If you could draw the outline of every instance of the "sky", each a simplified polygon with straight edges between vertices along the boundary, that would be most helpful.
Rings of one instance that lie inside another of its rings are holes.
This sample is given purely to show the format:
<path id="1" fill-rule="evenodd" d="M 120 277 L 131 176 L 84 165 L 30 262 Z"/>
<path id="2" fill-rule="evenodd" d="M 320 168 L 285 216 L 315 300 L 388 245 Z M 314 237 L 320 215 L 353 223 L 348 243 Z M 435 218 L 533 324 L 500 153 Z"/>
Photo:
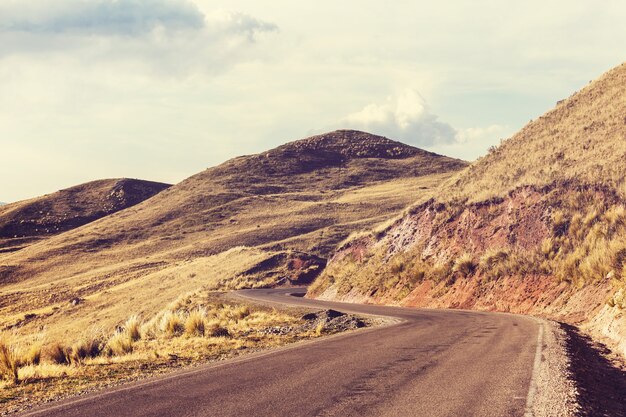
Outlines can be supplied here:
<path id="1" fill-rule="evenodd" d="M 235 156 L 260 152 L 293 140 L 341 128 L 364 130 L 446 155 L 473 160 L 547 110 L 624 60 L 623 41 L 626 37 L 626 2 L 610 0 L 599 2 L 568 0 L 505 2 L 493 0 L 403 1 L 388 2 L 360 0 L 302 2 L 269 0 L 0 0 L 0 201 L 9 202 L 41 195 L 94 179 L 127 177 L 174 183 Z"/>

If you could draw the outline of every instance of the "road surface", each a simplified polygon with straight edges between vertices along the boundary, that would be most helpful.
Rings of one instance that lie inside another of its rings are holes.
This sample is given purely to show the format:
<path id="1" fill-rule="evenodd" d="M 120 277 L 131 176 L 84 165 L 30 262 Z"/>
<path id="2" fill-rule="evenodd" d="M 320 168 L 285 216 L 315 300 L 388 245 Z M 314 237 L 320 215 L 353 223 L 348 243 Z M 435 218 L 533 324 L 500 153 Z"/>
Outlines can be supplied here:
<path id="1" fill-rule="evenodd" d="M 463 416 L 524 416 L 535 362 L 540 324 L 528 317 L 504 314 L 450 310 L 430 310 L 325 302 L 290 296 L 295 290 L 241 290 L 241 296 L 263 301 L 341 310 L 347 312 L 398 317 L 398 323 L 383 327 L 360 330 L 202 367 L 63 402 L 25 414 L 29 416 L 66 417 L 90 417 L 151 416 L 155 417 L 262 416 Z"/>

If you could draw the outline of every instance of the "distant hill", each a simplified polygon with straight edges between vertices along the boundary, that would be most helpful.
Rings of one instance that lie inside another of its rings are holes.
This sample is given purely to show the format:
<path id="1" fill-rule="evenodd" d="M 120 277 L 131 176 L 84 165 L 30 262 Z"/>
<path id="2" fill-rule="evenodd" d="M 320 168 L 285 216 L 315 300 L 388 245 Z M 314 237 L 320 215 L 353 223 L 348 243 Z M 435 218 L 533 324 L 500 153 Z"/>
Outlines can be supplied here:
<path id="1" fill-rule="evenodd" d="M 47 236 L 70 230 L 134 205 L 151 197 L 169 187 L 167 184 L 131 179 L 108 179 L 86 183 L 40 197 L 5 205 L 0 208 L 0 239 L 19 238 L 25 238 L 37 236 Z"/>
<path id="2" fill-rule="evenodd" d="M 26 332 L 32 326 L 47 324 L 50 332 L 71 332 L 72 326 L 87 325 L 98 315 L 101 326 L 112 325 L 132 312 L 145 313 L 157 311 L 184 292 L 206 287 L 218 289 L 309 282 L 323 269 L 327 257 L 338 244 L 353 232 L 379 223 L 466 166 L 466 162 L 428 152 L 385 138 L 361 132 L 343 130 L 299 140 L 260 154 L 238 157 L 193 176 L 136 205 L 10 254 L 0 255 L 0 294 L 9 304 L 0 305 L 0 327 L 17 325 Z M 31 323 L 20 324 L 24 313 L 35 309 L 49 310 L 51 315 Z M 81 298 L 87 301 L 69 315 L 62 315 L 70 298 Z"/>
<path id="3" fill-rule="evenodd" d="M 354 300 L 434 307 L 474 308 L 535 314 L 585 326 L 597 336 L 613 341 L 613 346 L 626 353 L 626 232 L 626 64 L 621 64 L 559 104 L 543 116 L 531 122 L 518 133 L 437 188 L 421 195 L 413 207 L 383 230 L 357 236 L 335 253 L 324 273 L 310 289 L 309 296 L 350 301 Z"/>

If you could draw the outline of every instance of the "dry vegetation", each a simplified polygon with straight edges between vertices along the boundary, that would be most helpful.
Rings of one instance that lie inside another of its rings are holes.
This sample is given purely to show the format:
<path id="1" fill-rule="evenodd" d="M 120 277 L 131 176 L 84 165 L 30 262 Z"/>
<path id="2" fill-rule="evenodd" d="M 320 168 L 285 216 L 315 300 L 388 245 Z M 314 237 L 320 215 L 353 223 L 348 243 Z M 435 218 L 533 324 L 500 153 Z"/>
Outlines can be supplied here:
<path id="1" fill-rule="evenodd" d="M 155 182 L 129 179 L 109 179 L 90 182 L 32 199 L 4 205 L 0 209 L 0 252 L 9 252 L 19 250 L 28 245 L 43 239 L 75 228 L 137 204 L 149 198 L 166 189 L 169 185 Z"/>
<path id="2" fill-rule="evenodd" d="M 459 203 L 447 206 L 431 222 L 429 239 L 418 241 L 401 250 L 395 250 L 394 228 L 400 228 L 399 223 L 389 227 L 382 240 L 377 244 L 376 231 L 359 237 L 365 242 L 365 255 L 358 258 L 349 250 L 351 246 L 359 247 L 358 240 L 346 242 L 347 255 L 337 257 L 329 265 L 321 279 L 315 282 L 310 289 L 310 294 L 319 294 L 333 285 L 341 295 L 356 289 L 357 293 L 370 295 L 391 293 L 400 300 L 407 296 L 419 283 L 430 281 L 435 285 L 443 282 L 449 286 L 459 279 L 477 275 L 484 281 L 494 281 L 506 276 L 544 275 L 566 282 L 577 288 L 609 279 L 617 292 L 607 302 L 613 306 L 623 307 L 626 278 L 626 207 L 615 195 L 599 197 L 595 191 L 581 186 L 578 190 L 557 188 L 540 203 L 550 214 L 541 219 L 535 219 L 538 224 L 545 226 L 545 234 L 536 233 L 533 237 L 540 239 L 536 245 L 521 245 L 511 239 L 515 234 L 468 251 L 467 236 L 461 239 L 450 236 L 450 229 L 458 232 L 464 214 L 476 210 Z M 486 205 L 481 202 L 481 210 L 494 215 L 501 214 L 507 200 L 496 200 Z M 433 248 L 433 240 L 437 240 L 437 246 L 447 250 L 434 256 L 426 256 Z M 515 214 L 505 222 L 510 230 L 528 225 L 514 224 Z M 499 226 L 487 230 L 487 234 L 497 233 Z"/>
<path id="3" fill-rule="evenodd" d="M 134 315 L 117 325 L 114 330 L 107 332 L 99 328 L 86 329 L 75 339 L 54 340 L 43 333 L 27 339 L 18 339 L 5 332 L 0 342 L 0 413 L 17 410 L 39 403 L 118 383 L 165 372 L 171 369 L 234 356 L 243 353 L 319 336 L 339 329 L 326 327 L 324 322 L 313 324 L 303 321 L 299 311 L 282 311 L 251 305 L 238 304 L 224 300 L 219 294 L 201 291 L 181 297 L 153 316 L 144 318 Z"/>
<path id="4" fill-rule="evenodd" d="M 621 64 L 567 99 L 562 101 L 552 110 L 530 123 L 510 139 L 491 149 L 489 154 L 479 160 L 451 181 L 441 195 L 441 199 L 468 199 L 472 201 L 481 201 L 497 196 L 504 196 L 513 189 L 525 185 L 547 185 L 572 179 L 591 184 L 598 183 L 617 189 L 622 196 L 626 195 L 624 163 L 626 128 L 626 64 Z"/>
<path id="5" fill-rule="evenodd" d="M 81 329 L 99 326 L 107 328 L 126 318 L 129 310 L 148 318 L 157 313 L 167 301 L 199 288 L 230 289 L 288 284 L 295 267 L 288 262 L 295 251 L 324 258 L 353 231 L 373 226 L 400 211 L 419 196 L 432 190 L 466 164 L 461 161 L 435 155 L 379 137 L 358 132 L 335 132 L 286 145 L 270 152 L 236 159 L 207 170 L 164 191 L 145 202 L 12 253 L 0 254 L 0 329 L 17 332 L 18 338 L 45 329 L 49 336 L 61 340 Z M 287 254 L 286 260 L 269 268 L 257 268 L 272 258 Z"/>

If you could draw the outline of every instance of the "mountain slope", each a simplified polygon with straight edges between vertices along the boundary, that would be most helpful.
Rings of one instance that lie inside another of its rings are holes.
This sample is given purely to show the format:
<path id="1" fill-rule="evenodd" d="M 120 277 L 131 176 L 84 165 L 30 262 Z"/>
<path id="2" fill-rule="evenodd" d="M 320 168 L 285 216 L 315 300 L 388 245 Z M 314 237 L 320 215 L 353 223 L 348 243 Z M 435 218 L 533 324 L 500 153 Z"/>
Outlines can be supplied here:
<path id="1" fill-rule="evenodd" d="M 182 293 L 204 287 L 225 288 L 307 282 L 314 278 L 324 266 L 326 258 L 336 245 L 354 231 L 375 225 L 466 166 L 465 162 L 430 153 L 381 137 L 354 131 L 338 131 L 290 143 L 261 154 L 236 158 L 186 179 L 142 203 L 16 252 L 0 256 L 0 326 L 19 329 L 22 334 L 43 325 L 49 326 L 48 332 L 63 335 L 92 325 L 113 326 L 132 313 L 153 314 Z M 67 305 L 71 299 L 83 300 L 76 305 Z M 24 320 L 25 314 L 35 319 Z"/>
<path id="2" fill-rule="evenodd" d="M 0 238 L 39 236 L 58 233 L 72 229 L 115 212 L 139 203 L 155 195 L 170 186 L 166 184 L 132 179 L 109 179 L 95 181 L 68 188 L 48 195 L 3 206 L 0 210 Z"/>
<path id="3" fill-rule="evenodd" d="M 414 206 L 383 231 L 362 236 L 347 243 L 335 253 L 323 275 L 314 283 L 308 295 L 329 299 L 355 300 L 420 306 L 474 308 L 538 314 L 585 326 L 598 337 L 609 337 L 615 347 L 626 353 L 626 319 L 622 312 L 626 307 L 626 202 L 624 195 L 626 140 L 626 65 L 620 65 L 592 83 L 522 130 L 499 147 L 450 179 L 440 188 L 423 195 Z"/>
<path id="4" fill-rule="evenodd" d="M 170 186 L 162 183 L 130 179 L 109 179 L 90 182 L 59 191 L 51 194 L 2 206 L 0 210 L 0 244 L 5 247 L 15 245 L 20 248 L 22 244 L 36 239 L 61 233 L 78 227 L 139 203 L 157 194 Z"/>
<path id="5" fill-rule="evenodd" d="M 513 189 L 523 185 L 536 185 L 541 186 L 574 179 L 583 183 L 599 183 L 625 192 L 624 183 L 626 155 L 626 79 L 626 63 L 611 70 L 567 99 L 559 102 L 555 108 L 526 126 L 511 138 L 472 165 L 470 169 L 459 175 L 450 188 L 451 194 L 477 201 L 494 196 L 502 196 Z"/>

